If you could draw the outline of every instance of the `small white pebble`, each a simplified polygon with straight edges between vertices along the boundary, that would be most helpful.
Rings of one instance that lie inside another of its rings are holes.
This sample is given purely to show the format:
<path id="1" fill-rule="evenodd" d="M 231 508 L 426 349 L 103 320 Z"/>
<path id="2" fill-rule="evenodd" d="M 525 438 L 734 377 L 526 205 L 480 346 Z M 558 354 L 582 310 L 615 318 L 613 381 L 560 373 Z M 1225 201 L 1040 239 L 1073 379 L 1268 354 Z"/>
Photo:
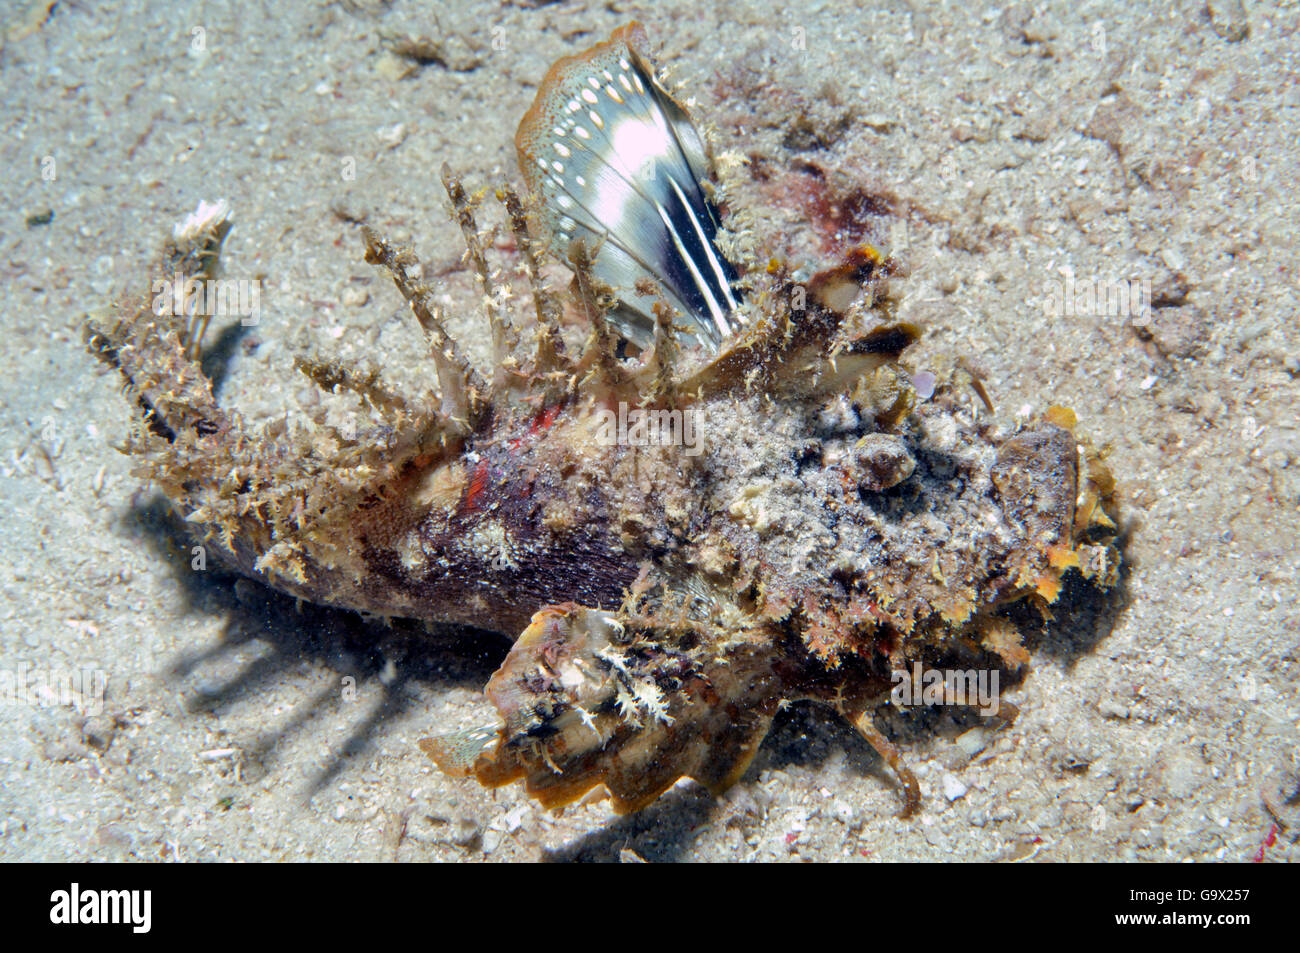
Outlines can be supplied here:
<path id="1" fill-rule="evenodd" d="M 912 384 L 918 398 L 926 400 L 933 396 L 936 384 L 936 376 L 932 373 L 925 370 L 914 375 L 912 379 Z"/>
<path id="2" fill-rule="evenodd" d="M 988 744 L 988 733 L 981 727 L 977 726 L 965 732 L 955 740 L 956 747 L 968 758 L 972 758 L 979 754 Z"/>
<path id="3" fill-rule="evenodd" d="M 398 123 L 392 126 L 383 127 L 377 130 L 377 135 L 379 139 L 391 149 L 401 144 L 405 139 L 407 135 L 407 129 L 405 123 Z"/>
<path id="4" fill-rule="evenodd" d="M 947 800 L 951 802 L 961 798 L 967 793 L 968 789 L 961 781 L 951 774 L 944 774 L 942 781 L 942 791 Z"/>

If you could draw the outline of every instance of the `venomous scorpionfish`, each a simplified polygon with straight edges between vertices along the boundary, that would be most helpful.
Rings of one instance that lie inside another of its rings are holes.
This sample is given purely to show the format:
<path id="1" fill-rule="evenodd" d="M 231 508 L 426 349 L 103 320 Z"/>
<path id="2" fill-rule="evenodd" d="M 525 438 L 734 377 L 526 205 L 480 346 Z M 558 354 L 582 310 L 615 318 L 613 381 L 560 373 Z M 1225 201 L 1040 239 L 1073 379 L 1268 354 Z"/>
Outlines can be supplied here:
<path id="1" fill-rule="evenodd" d="M 603 785 L 618 811 L 639 810 L 684 776 L 720 792 L 745 772 L 781 705 L 811 698 L 839 712 L 875 747 L 900 779 L 908 812 L 920 803 L 919 785 L 875 720 L 902 672 L 957 663 L 1018 670 L 1028 657 L 1007 607 L 1018 601 L 1055 602 L 1067 571 L 1107 588 L 1118 573 L 1109 475 L 1063 407 L 1007 430 L 982 417 L 949 375 L 921 400 L 904 361 L 920 330 L 896 316 L 896 262 L 867 244 L 801 281 L 725 203 L 705 136 L 655 71 L 643 28 L 631 23 L 588 51 L 553 65 L 515 137 L 526 194 L 500 189 L 517 267 L 530 287 L 525 309 L 507 304 L 475 217 L 481 205 L 444 166 L 443 177 L 481 287 L 493 366 L 476 368 L 445 329 L 446 315 L 412 252 L 365 228 L 366 260 L 387 270 L 427 337 L 437 390 L 409 395 L 328 361 L 300 365 L 321 387 L 356 394 L 371 423 L 354 434 L 326 426 L 253 425 L 218 404 L 198 360 L 202 316 L 131 300 L 86 333 L 91 350 L 120 370 L 144 414 L 127 447 L 191 527 L 236 571 L 304 600 L 386 616 L 463 623 L 518 636 L 485 691 L 500 717 L 481 729 L 433 736 L 420 744 L 445 770 L 495 785 L 519 781 L 546 806 L 564 805 Z M 229 222 L 224 206 L 201 206 L 166 243 L 157 274 L 211 277 Z M 572 274 L 566 290 L 552 288 L 558 270 Z"/>

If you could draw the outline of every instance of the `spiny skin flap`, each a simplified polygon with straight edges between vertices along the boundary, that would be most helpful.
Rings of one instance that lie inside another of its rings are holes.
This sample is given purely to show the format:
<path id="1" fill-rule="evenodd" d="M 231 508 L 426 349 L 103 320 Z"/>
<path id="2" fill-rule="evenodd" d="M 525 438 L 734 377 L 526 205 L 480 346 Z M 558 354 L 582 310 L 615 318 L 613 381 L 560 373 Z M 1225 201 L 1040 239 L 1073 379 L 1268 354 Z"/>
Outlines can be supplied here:
<path id="1" fill-rule="evenodd" d="M 653 68 L 638 51 L 647 42 L 643 28 L 635 22 L 615 31 L 608 40 L 579 55 L 561 59 L 548 72 L 516 135 L 519 164 L 531 193 L 544 203 L 543 222 L 561 253 L 576 239 L 596 253 L 594 275 L 615 289 L 623 306 L 614 316 L 621 332 L 643 348 L 651 342 L 655 323 L 652 307 L 657 295 L 643 293 L 647 279 L 659 286 L 670 304 L 686 319 L 693 335 L 716 347 L 736 328 L 735 268 L 716 249 L 717 213 L 699 183 L 709 175 L 709 163 L 703 139 L 684 110 L 655 79 Z"/>

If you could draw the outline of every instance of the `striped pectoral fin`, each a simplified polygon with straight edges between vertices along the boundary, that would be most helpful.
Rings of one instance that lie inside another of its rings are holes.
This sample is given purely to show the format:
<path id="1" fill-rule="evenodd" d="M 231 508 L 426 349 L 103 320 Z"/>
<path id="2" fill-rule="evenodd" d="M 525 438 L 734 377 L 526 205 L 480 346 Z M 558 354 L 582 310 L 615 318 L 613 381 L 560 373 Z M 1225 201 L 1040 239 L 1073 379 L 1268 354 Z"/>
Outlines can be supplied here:
<path id="1" fill-rule="evenodd" d="M 597 249 L 594 276 L 613 287 L 628 311 L 640 315 L 631 321 L 626 335 L 635 341 L 645 327 L 653 327 L 652 298 L 636 290 L 646 280 L 658 285 L 666 301 L 681 313 L 694 337 L 716 347 L 736 328 L 736 271 L 715 246 L 719 217 L 700 184 L 710 171 L 703 140 L 685 111 L 656 80 L 653 69 L 637 50 L 644 42 L 644 32 L 634 23 L 582 55 L 561 60 L 546 77 L 516 136 L 520 166 L 531 192 L 542 201 L 542 220 L 555 245 L 563 249 L 578 239 Z"/>
<path id="2" fill-rule="evenodd" d="M 536 615 L 485 690 L 502 718 L 495 733 L 433 740 L 421 746 L 449 771 L 474 774 L 484 785 L 495 786 L 522 779 L 528 792 L 548 808 L 564 806 L 601 784 L 609 791 L 617 812 L 641 810 L 682 777 L 694 778 L 716 793 L 733 784 L 748 766 L 766 734 L 778 700 L 779 685 L 771 666 L 772 654 L 766 642 L 738 643 L 736 649 L 701 664 L 638 633 L 633 639 L 606 613 L 571 605 L 548 607 Z"/>

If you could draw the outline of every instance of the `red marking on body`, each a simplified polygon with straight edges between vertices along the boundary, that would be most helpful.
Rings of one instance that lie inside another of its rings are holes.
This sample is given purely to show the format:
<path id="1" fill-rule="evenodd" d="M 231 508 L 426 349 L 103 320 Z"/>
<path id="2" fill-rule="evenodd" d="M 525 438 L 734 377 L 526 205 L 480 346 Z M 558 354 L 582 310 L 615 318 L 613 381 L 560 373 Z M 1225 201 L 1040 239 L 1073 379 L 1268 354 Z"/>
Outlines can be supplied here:
<path id="1" fill-rule="evenodd" d="M 530 435 L 536 435 L 549 429 L 553 424 L 559 413 L 560 407 L 556 404 L 542 409 L 536 416 L 530 425 L 529 431 Z"/>
<path id="2" fill-rule="evenodd" d="M 486 488 L 489 475 L 489 467 L 486 461 L 480 461 L 470 478 L 462 503 L 462 513 L 473 513 L 481 504 L 481 498 Z"/>
<path id="3" fill-rule="evenodd" d="M 535 439 L 538 435 L 549 429 L 558 416 L 560 409 L 559 405 L 552 405 L 539 411 L 530 422 L 525 436 L 518 437 L 509 442 L 509 449 L 514 452 L 527 440 Z"/>

